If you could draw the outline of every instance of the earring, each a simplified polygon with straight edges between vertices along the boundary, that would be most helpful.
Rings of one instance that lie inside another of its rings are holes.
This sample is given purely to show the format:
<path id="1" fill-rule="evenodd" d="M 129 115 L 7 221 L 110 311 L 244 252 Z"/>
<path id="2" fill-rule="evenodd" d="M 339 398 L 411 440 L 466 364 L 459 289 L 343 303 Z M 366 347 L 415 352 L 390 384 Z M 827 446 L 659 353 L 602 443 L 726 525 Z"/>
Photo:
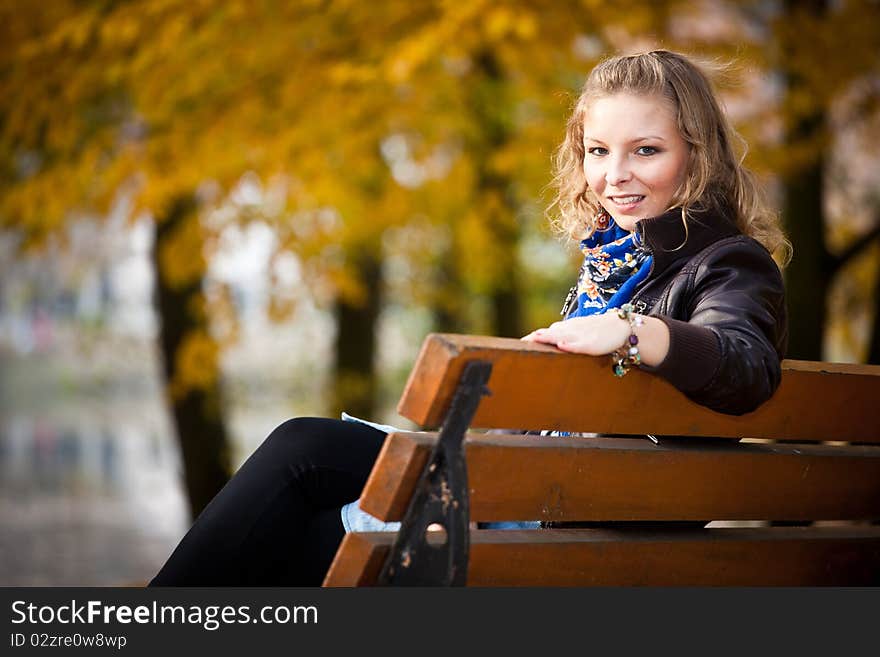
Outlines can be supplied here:
<path id="1" fill-rule="evenodd" d="M 603 206 L 599 205 L 599 208 L 593 218 L 593 224 L 596 231 L 603 231 L 608 229 L 613 222 L 611 215 L 607 212 Z"/>

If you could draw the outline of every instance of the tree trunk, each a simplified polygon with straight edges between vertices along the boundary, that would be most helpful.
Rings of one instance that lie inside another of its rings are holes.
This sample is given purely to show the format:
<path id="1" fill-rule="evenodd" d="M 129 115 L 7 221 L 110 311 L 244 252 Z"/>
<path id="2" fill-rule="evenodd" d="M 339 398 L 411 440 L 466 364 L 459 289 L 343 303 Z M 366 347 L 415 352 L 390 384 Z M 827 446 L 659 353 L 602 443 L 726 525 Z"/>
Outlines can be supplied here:
<path id="1" fill-rule="evenodd" d="M 797 163 L 784 177 L 783 218 L 794 250 L 793 258 L 786 272 L 786 290 L 789 313 L 789 340 L 787 358 L 821 360 L 827 312 L 827 300 L 834 269 L 834 263 L 825 243 L 824 184 L 825 161 L 820 148 L 827 130 L 825 107 L 817 107 L 807 112 L 792 106 L 786 106 L 786 123 L 785 142 L 792 153 L 803 152 L 805 145 L 813 152 L 808 160 Z M 812 95 L 803 76 L 791 68 L 791 63 L 799 60 L 799 52 L 805 46 L 799 40 L 799 35 L 793 34 L 782 44 L 782 65 L 790 98 Z M 806 12 L 816 21 L 826 14 L 826 0 L 810 0 L 806 2 L 787 0 L 784 4 L 785 15 L 792 18 L 796 12 Z"/>
<path id="2" fill-rule="evenodd" d="M 381 305 L 382 282 L 381 277 L 381 264 L 378 258 L 369 254 L 361 254 L 355 257 L 354 265 L 358 276 L 366 291 L 361 303 L 341 298 L 336 301 L 334 311 L 337 322 L 337 333 L 335 347 L 336 359 L 334 371 L 332 412 L 336 418 L 342 410 L 360 417 L 369 418 L 376 412 L 377 385 L 374 370 L 374 361 L 376 349 L 377 321 Z"/>
<path id="3" fill-rule="evenodd" d="M 783 217 L 794 251 L 793 258 L 786 271 L 786 289 L 789 312 L 789 342 L 786 357 L 797 359 L 822 360 L 822 347 L 827 315 L 827 300 L 831 283 L 832 259 L 826 248 L 824 234 L 825 230 L 823 194 L 823 159 L 818 157 L 814 163 L 791 176 L 784 183 Z M 817 116 L 813 126 L 805 127 L 805 131 L 818 129 L 820 121 Z"/>
<path id="4" fill-rule="evenodd" d="M 869 341 L 867 363 L 880 365 L 880 271 L 878 271 L 876 277 L 873 299 L 874 302 L 873 325 Z"/>
<path id="5" fill-rule="evenodd" d="M 230 447 L 224 420 L 217 344 L 211 339 L 205 308 L 203 281 L 206 265 L 202 251 L 203 239 L 194 199 L 181 199 L 174 203 L 166 216 L 157 221 L 152 257 L 156 274 L 155 299 L 159 322 L 159 336 L 166 394 L 182 454 L 186 488 L 192 518 L 196 517 L 228 480 L 230 473 Z M 198 376 L 187 384 L 187 379 L 194 369 Z"/>
<path id="6" fill-rule="evenodd" d="M 501 199 L 500 207 L 486 218 L 496 247 L 498 271 L 491 294 L 492 334 L 503 337 L 520 337 L 522 333 L 521 285 L 518 262 L 518 247 L 520 232 L 516 217 L 517 205 L 509 177 L 496 170 L 492 164 L 493 157 L 510 141 L 512 119 L 509 115 L 513 110 L 504 73 L 492 51 L 483 51 L 474 58 L 480 75 L 477 81 L 472 106 L 483 142 L 476 146 L 477 160 L 477 193 Z"/>
<path id="7" fill-rule="evenodd" d="M 468 327 L 465 298 L 466 293 L 464 284 L 457 268 L 458 257 L 457 248 L 453 243 L 445 253 L 442 260 L 434 270 L 435 275 L 434 286 L 436 293 L 431 303 L 432 323 L 434 330 L 441 333 L 467 333 Z"/>

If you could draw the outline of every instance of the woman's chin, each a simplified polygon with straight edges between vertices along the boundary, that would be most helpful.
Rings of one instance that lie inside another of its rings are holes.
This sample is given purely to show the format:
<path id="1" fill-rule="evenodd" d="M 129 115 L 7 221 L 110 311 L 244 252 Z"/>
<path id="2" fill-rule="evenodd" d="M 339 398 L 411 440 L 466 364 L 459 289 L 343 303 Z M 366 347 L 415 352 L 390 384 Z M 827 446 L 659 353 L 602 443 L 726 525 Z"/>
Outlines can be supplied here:
<path id="1" fill-rule="evenodd" d="M 635 228 L 636 222 L 644 217 L 624 214 L 619 215 L 612 215 L 616 224 L 621 228 L 628 231 L 633 231 Z"/>

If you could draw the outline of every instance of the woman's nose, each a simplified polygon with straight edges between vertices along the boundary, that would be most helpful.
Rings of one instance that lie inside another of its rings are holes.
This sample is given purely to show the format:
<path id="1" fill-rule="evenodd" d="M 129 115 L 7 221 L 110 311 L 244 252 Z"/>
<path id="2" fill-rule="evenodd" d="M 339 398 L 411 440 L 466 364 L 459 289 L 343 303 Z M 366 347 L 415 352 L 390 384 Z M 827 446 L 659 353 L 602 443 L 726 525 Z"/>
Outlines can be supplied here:
<path id="1" fill-rule="evenodd" d="M 612 186 L 617 186 L 628 181 L 632 177 L 631 170 L 626 159 L 621 157 L 619 158 L 610 158 L 608 162 L 608 166 L 605 177 L 606 183 Z"/>

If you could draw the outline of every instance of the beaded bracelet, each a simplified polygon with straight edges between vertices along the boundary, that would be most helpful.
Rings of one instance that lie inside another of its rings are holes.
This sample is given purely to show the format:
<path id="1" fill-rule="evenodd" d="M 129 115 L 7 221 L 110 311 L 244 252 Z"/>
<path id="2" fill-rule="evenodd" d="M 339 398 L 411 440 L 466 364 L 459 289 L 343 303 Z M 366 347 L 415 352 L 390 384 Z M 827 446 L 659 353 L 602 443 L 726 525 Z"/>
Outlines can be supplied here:
<path id="1" fill-rule="evenodd" d="M 638 337 L 635 333 L 635 327 L 640 326 L 644 323 L 643 316 L 632 313 L 634 309 L 631 303 L 626 303 L 616 310 L 618 317 L 629 322 L 631 332 L 626 342 L 618 349 L 611 354 L 613 374 L 617 377 L 622 377 L 633 367 L 639 366 L 641 362 L 641 357 L 638 346 Z"/>

